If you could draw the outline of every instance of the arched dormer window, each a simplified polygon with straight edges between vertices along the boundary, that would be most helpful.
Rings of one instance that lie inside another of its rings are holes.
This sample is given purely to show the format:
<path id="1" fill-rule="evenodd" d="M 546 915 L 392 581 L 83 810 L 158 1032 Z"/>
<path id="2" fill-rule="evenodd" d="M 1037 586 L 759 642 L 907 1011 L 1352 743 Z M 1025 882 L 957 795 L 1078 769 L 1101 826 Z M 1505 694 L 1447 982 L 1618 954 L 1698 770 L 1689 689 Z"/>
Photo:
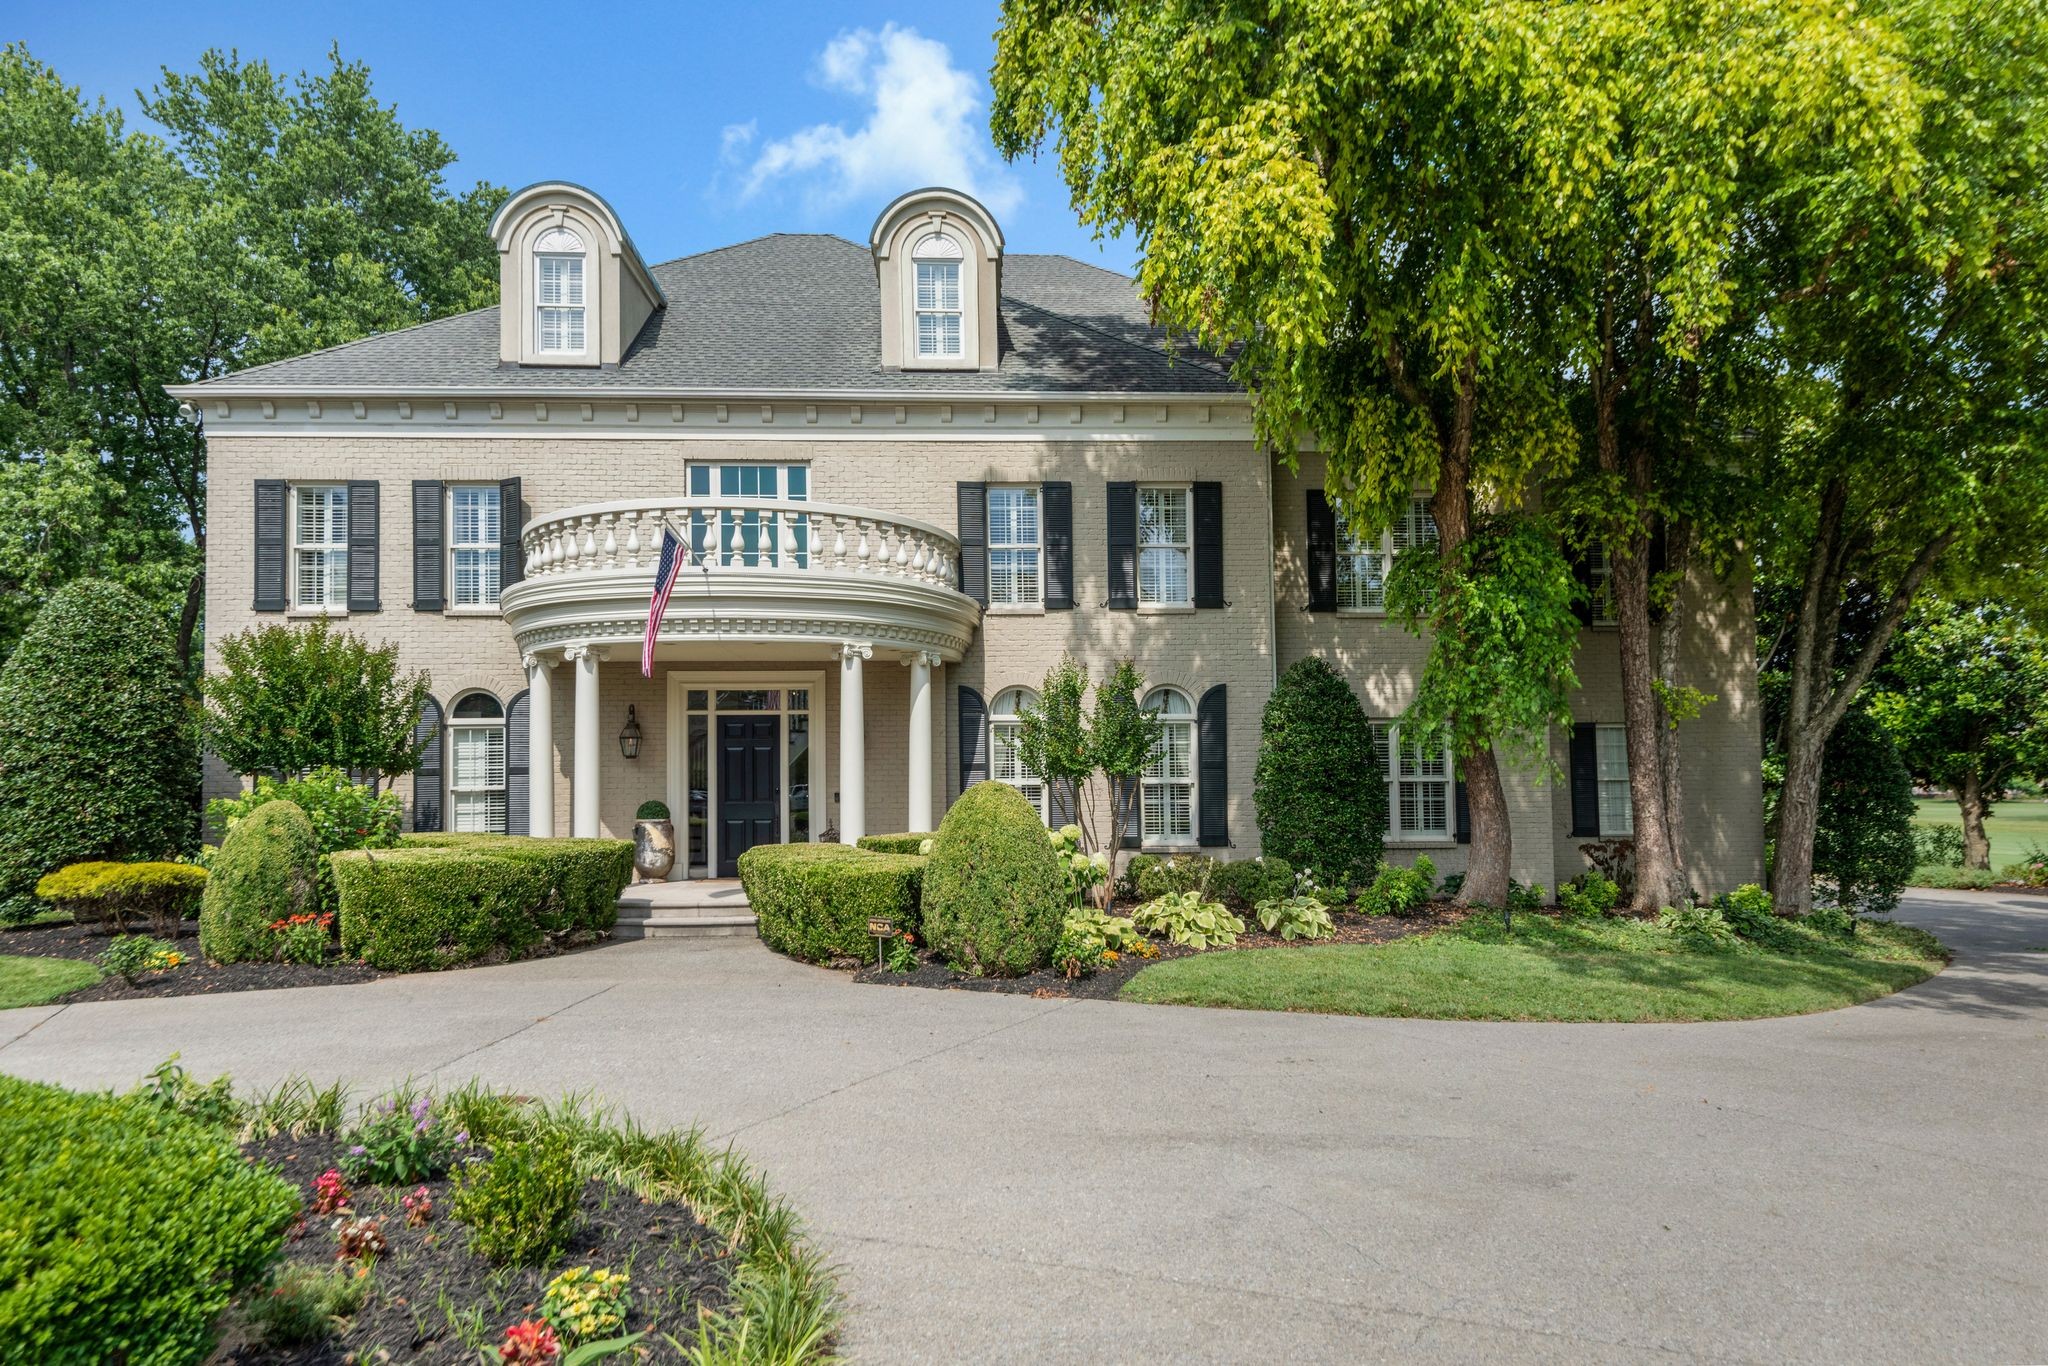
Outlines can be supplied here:
<path id="1" fill-rule="evenodd" d="M 586 313 L 586 254 L 582 240 L 567 228 L 555 227 L 543 233 L 535 243 L 536 299 L 535 335 L 541 354 L 581 354 L 587 350 Z"/>
<path id="2" fill-rule="evenodd" d="M 963 251 L 957 240 L 940 232 L 926 235 L 912 252 L 915 271 L 915 349 L 919 359 L 959 359 L 964 351 L 961 278 Z"/>

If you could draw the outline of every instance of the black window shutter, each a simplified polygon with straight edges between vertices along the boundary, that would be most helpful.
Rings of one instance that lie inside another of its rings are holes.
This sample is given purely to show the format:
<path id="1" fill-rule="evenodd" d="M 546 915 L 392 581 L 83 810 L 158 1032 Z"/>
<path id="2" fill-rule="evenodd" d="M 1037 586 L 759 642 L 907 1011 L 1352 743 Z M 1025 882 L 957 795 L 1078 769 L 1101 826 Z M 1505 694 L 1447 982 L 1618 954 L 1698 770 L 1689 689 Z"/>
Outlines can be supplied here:
<path id="1" fill-rule="evenodd" d="M 1049 825 L 1055 828 L 1076 822 L 1076 804 L 1073 786 L 1069 780 L 1060 779 L 1048 782 L 1048 799 Z"/>
<path id="2" fill-rule="evenodd" d="M 1454 794 L 1454 838 L 1457 843 L 1470 844 L 1472 837 L 1469 803 L 1466 783 L 1462 779 L 1455 781 Z"/>
<path id="3" fill-rule="evenodd" d="M 1225 608 L 1223 485 L 1214 481 L 1197 481 L 1192 488 L 1194 579 L 1194 607 L 1199 608 Z"/>
<path id="4" fill-rule="evenodd" d="M 1071 610 L 1074 606 L 1072 535 L 1072 487 L 1070 482 L 1044 482 L 1041 486 L 1041 508 L 1044 566 L 1044 606 L 1049 610 Z"/>
<path id="5" fill-rule="evenodd" d="M 440 832 L 443 828 L 443 755 L 445 734 L 442 707 L 430 696 L 425 699 L 414 734 L 416 743 L 424 741 L 419 764 L 413 774 L 413 831 L 418 832 Z"/>
<path id="6" fill-rule="evenodd" d="M 1594 591 L 1590 560 L 1585 551 L 1568 548 L 1567 557 L 1580 590 L 1572 605 L 1572 610 L 1582 626 L 1591 626 L 1595 618 L 1593 595 Z"/>
<path id="7" fill-rule="evenodd" d="M 1336 577 L 1336 539 L 1334 511 L 1322 489 L 1310 489 L 1306 493 L 1307 526 L 1308 612 L 1334 612 L 1337 608 Z"/>
<path id="8" fill-rule="evenodd" d="M 1109 560 L 1109 593 L 1107 607 L 1119 610 L 1135 610 L 1137 605 L 1137 486 L 1135 482 L 1112 482 L 1107 485 L 1107 536 Z"/>
<path id="9" fill-rule="evenodd" d="M 531 773 L 530 750 L 530 691 L 523 690 L 511 699 L 506 709 L 506 749 L 507 771 L 506 829 L 500 833 L 525 835 L 530 832 Z"/>
<path id="10" fill-rule="evenodd" d="M 521 534 L 524 519 L 521 481 L 518 477 L 500 480 L 500 547 L 499 576 L 501 588 L 520 581 L 523 577 L 524 555 Z"/>
<path id="11" fill-rule="evenodd" d="M 958 482 L 956 486 L 956 526 L 961 548 L 961 591 L 986 607 L 989 600 L 988 585 L 986 484 L 981 482 Z"/>
<path id="12" fill-rule="evenodd" d="M 1230 844 L 1228 829 L 1228 762 L 1227 685 L 1215 685 L 1202 694 L 1197 710 L 1198 783 L 1199 787 L 1198 842 L 1202 847 L 1224 847 Z"/>
<path id="13" fill-rule="evenodd" d="M 1595 726 L 1592 722 L 1573 725 L 1570 743 L 1568 770 L 1571 794 L 1572 838 L 1597 838 L 1600 832 L 1598 803 L 1599 793 Z"/>
<path id="14" fill-rule="evenodd" d="M 1126 849 L 1142 848 L 1142 795 L 1139 778 L 1131 777 L 1119 777 L 1113 780 L 1113 791 L 1116 795 L 1116 819 L 1120 825 L 1120 846 Z"/>
<path id="15" fill-rule="evenodd" d="M 288 609 L 286 587 L 286 534 L 289 494 L 286 480 L 256 480 L 254 490 L 255 545 L 253 610 L 261 612 L 282 612 Z"/>
<path id="16" fill-rule="evenodd" d="M 444 508 L 443 485 L 439 480 L 415 480 L 412 485 L 413 554 L 414 574 L 413 605 L 415 610 L 438 612 L 445 608 L 444 567 Z"/>
<path id="17" fill-rule="evenodd" d="M 988 744 L 987 707 L 981 695 L 969 686 L 961 685 L 958 690 L 960 749 L 960 779 L 962 793 L 977 783 L 988 780 L 990 772 Z"/>
<path id="18" fill-rule="evenodd" d="M 347 486 L 348 508 L 348 611 L 379 611 L 379 484 L 375 481 L 350 481 Z"/>

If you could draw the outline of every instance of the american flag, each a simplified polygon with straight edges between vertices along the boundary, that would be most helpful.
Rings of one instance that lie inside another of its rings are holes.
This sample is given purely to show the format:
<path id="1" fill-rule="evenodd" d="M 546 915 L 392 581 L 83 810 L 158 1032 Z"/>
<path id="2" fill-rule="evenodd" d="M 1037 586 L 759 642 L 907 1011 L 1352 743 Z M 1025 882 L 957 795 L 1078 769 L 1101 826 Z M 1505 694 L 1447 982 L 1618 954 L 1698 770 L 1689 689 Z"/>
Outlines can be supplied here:
<path id="1" fill-rule="evenodd" d="M 664 527 L 656 580 L 645 632 L 641 664 L 643 676 L 651 678 L 655 645 L 668 601 L 685 563 L 683 545 L 672 528 Z"/>

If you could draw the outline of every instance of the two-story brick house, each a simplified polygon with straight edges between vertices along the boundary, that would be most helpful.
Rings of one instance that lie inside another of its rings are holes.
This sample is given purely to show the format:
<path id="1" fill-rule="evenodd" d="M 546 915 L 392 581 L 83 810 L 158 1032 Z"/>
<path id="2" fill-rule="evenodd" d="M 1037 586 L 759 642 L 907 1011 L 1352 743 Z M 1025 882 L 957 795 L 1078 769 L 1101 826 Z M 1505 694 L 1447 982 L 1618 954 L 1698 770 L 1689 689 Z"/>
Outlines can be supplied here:
<path id="1" fill-rule="evenodd" d="M 501 262 L 502 305 L 174 390 L 203 413 L 209 451 L 208 636 L 319 614 L 400 649 L 434 680 L 426 763 L 404 787 L 414 827 L 586 834 L 629 832 L 639 802 L 663 798 L 688 832 L 676 876 L 725 876 L 750 844 L 931 827 L 963 786 L 991 776 L 1018 784 L 1056 822 L 1068 800 L 1023 772 L 1010 743 L 1017 708 L 1064 652 L 1099 676 L 1117 658 L 1135 659 L 1168 729 L 1144 783 L 1137 843 L 1247 857 L 1260 846 L 1251 793 L 1261 711 L 1282 668 L 1311 653 L 1335 663 L 1385 728 L 1391 851 L 1428 851 L 1445 872 L 1462 867 L 1456 784 L 1444 756 L 1403 742 L 1398 729 L 1425 647 L 1380 614 L 1379 585 L 1392 556 L 1434 532 L 1422 507 L 1378 544 L 1356 544 L 1329 509 L 1315 455 L 1289 471 L 1254 442 L 1247 398 L 1213 359 L 1171 350 L 1126 278 L 1064 257 L 1012 253 L 988 211 L 963 194 L 920 189 L 885 207 L 864 246 L 830 235 L 773 235 L 649 268 L 611 207 L 589 190 L 551 181 L 515 193 L 492 223 Z M 1691 678 L 1717 698 L 1685 731 L 1689 853 L 1700 878 L 1715 888 L 1761 876 L 1758 712 L 1747 588 L 1700 575 L 1673 613 Z M 1574 727 L 1553 737 L 1557 772 L 1510 774 L 1516 876 L 1549 884 L 1584 867 L 1580 844 L 1629 830 L 1616 649 L 1609 627 L 1585 631 Z M 663 528 L 674 528 L 692 551 L 643 677 L 641 644 Z"/>

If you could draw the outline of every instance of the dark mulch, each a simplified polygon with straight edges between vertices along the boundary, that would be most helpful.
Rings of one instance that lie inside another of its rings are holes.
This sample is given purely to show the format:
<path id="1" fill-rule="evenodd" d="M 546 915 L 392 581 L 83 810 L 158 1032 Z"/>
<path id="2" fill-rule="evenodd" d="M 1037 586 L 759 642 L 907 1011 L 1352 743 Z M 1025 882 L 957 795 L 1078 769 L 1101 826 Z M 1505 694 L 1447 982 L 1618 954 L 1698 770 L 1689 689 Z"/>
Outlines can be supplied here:
<path id="1" fill-rule="evenodd" d="M 357 1186 L 352 1193 L 352 1214 L 382 1218 L 389 1251 L 375 1263 L 371 1295 L 339 1336 L 324 1343 L 294 1348 L 266 1347 L 232 1311 L 216 1361 L 242 1366 L 338 1366 L 359 1360 L 399 1363 L 477 1363 L 480 1344 L 496 1345 L 509 1325 L 536 1316 L 548 1280 L 571 1266 L 623 1270 L 630 1278 L 629 1332 L 652 1330 L 639 1344 L 644 1362 L 677 1362 L 683 1359 L 662 1337 L 667 1332 L 687 1344 L 695 1334 L 698 1307 L 724 1307 L 730 1279 L 723 1241 L 679 1202 L 648 1202 L 627 1190 L 591 1180 L 584 1191 L 581 1222 L 562 1259 L 542 1270 L 494 1267 L 469 1247 L 468 1231 L 452 1217 L 453 1180 L 427 1182 L 435 1217 L 424 1227 L 408 1228 L 401 1200 L 415 1188 Z M 340 1139 L 324 1134 L 295 1138 L 281 1136 L 247 1147 L 252 1159 L 270 1164 L 297 1186 L 308 1209 L 314 1180 L 339 1162 Z M 284 1261 L 315 1267 L 333 1266 L 336 1248 L 335 1219 L 308 1216 L 302 1230 L 287 1240 Z"/>
<path id="2" fill-rule="evenodd" d="M 918 950 L 919 967 L 908 973 L 897 973 L 869 962 L 853 973 L 856 981 L 872 984 L 1023 994 L 1041 998 L 1116 999 L 1124 984 L 1149 964 L 1205 952 L 1223 952 L 1267 948 L 1292 948 L 1347 943 L 1383 943 L 1453 925 L 1468 913 L 1445 902 L 1432 902 L 1404 916 L 1369 916 L 1333 910 L 1336 934 L 1317 940 L 1284 940 L 1253 928 L 1227 947 L 1197 950 L 1153 939 L 1158 954 L 1150 959 L 1130 954 L 1088 976 L 1070 981 L 1052 968 L 1008 979 L 977 977 L 956 969 L 927 950 Z M 1113 913 L 1128 914 L 1130 907 L 1119 904 Z M 1256 924 L 1246 915 L 1247 925 Z"/>
<path id="3" fill-rule="evenodd" d="M 196 921 L 186 921 L 174 943 L 188 960 L 175 969 L 146 976 L 132 988 L 115 974 L 59 999 L 66 1003 L 222 993 L 273 988 L 347 984 L 375 980 L 381 974 L 363 963 L 336 958 L 319 965 L 250 962 L 219 965 L 207 963 L 199 953 Z M 0 954 L 92 960 L 105 949 L 115 933 L 103 925 L 70 923 L 0 930 Z M 149 925 L 131 925 L 131 933 L 151 933 Z"/>

